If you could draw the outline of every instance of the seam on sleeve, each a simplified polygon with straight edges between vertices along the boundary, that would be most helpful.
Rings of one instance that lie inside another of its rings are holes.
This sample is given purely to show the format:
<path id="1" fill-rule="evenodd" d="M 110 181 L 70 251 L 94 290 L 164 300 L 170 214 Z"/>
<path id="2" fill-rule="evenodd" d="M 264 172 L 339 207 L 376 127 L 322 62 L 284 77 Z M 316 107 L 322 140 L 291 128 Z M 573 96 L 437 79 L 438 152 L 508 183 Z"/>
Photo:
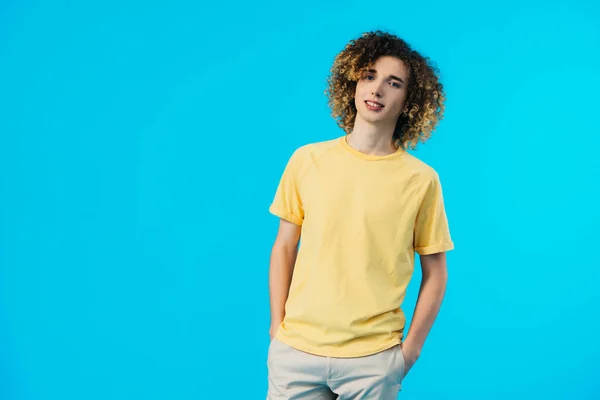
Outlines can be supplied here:
<path id="1" fill-rule="evenodd" d="M 285 211 L 273 205 L 271 205 L 269 209 L 270 212 L 274 215 L 293 223 L 297 225 L 302 226 L 303 220 L 299 217 L 295 215 Z"/>
<path id="2" fill-rule="evenodd" d="M 415 250 L 418 254 L 423 255 L 427 255 L 432 254 L 449 251 L 454 249 L 454 245 L 452 241 L 448 241 L 450 242 L 445 242 L 433 245 L 421 247 L 416 247 Z"/>
<path id="3" fill-rule="evenodd" d="M 310 161 L 303 172 L 298 182 L 298 186 L 300 189 L 300 187 L 303 182 L 305 177 L 310 169 L 324 154 L 329 152 L 330 151 L 336 147 L 334 146 L 333 146 L 326 149 L 319 154 L 315 159 Z"/>

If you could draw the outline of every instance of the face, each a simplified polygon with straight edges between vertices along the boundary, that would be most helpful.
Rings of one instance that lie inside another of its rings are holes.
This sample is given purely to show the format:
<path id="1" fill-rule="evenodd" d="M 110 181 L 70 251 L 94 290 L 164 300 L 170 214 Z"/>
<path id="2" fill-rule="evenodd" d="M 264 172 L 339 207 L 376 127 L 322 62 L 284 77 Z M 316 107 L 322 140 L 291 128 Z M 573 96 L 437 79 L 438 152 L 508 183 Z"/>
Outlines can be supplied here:
<path id="1" fill-rule="evenodd" d="M 407 95 L 408 71 L 403 61 L 391 56 L 382 56 L 367 68 L 363 73 L 357 84 L 355 95 L 355 102 L 357 110 L 357 117 L 372 123 L 389 122 L 395 124 L 404 107 Z"/>

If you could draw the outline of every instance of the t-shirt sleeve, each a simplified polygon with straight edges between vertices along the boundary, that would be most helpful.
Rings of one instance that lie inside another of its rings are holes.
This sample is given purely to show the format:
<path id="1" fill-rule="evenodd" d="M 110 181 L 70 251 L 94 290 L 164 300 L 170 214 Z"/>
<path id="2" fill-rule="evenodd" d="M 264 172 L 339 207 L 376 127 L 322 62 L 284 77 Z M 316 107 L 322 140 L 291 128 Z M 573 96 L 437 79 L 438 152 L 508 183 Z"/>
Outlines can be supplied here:
<path id="1" fill-rule="evenodd" d="M 449 251 L 454 249 L 454 245 L 450 234 L 448 221 L 445 209 L 441 183 L 438 174 L 434 173 L 432 178 L 429 183 L 417 214 L 414 231 L 414 248 L 417 253 L 421 255 L 425 255 Z"/>
<path id="2" fill-rule="evenodd" d="M 269 211 L 273 214 L 288 221 L 301 226 L 304 218 L 304 213 L 300 189 L 300 183 L 303 163 L 299 148 L 293 153 L 288 162 L 280 179 L 273 201 L 270 206 Z"/>

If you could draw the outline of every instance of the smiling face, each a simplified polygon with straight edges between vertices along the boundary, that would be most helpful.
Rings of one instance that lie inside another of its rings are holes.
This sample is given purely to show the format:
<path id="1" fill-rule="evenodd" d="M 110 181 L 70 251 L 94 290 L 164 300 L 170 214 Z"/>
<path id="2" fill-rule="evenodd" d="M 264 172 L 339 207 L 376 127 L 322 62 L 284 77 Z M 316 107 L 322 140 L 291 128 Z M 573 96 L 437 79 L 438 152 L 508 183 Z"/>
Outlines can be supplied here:
<path id="1" fill-rule="evenodd" d="M 374 123 L 384 123 L 395 124 L 404 107 L 407 95 L 408 72 L 404 62 L 393 56 L 383 56 L 378 59 L 365 70 L 357 83 L 355 95 L 355 103 L 357 110 L 357 114 L 356 118 L 360 118 L 367 122 Z"/>

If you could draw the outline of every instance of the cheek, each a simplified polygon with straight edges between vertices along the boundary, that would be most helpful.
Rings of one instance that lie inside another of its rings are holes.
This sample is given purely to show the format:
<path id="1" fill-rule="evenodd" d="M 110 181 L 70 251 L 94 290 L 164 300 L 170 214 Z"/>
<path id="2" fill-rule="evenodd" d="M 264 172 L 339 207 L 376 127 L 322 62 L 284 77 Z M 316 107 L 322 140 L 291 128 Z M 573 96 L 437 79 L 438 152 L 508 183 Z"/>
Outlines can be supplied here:
<path id="1" fill-rule="evenodd" d="M 355 97 L 359 98 L 363 94 L 364 90 L 364 86 L 360 84 L 358 84 L 355 91 Z"/>
<path id="2" fill-rule="evenodd" d="M 394 115 L 394 116 L 398 116 L 402 113 L 404 106 L 404 104 L 402 100 L 397 100 L 399 101 L 394 102 L 393 107 L 388 108 L 388 112 Z"/>
<path id="3" fill-rule="evenodd" d="M 403 109 L 405 104 L 406 104 L 406 93 L 403 93 L 398 99 L 396 103 L 398 108 L 398 109 L 402 110 Z"/>

